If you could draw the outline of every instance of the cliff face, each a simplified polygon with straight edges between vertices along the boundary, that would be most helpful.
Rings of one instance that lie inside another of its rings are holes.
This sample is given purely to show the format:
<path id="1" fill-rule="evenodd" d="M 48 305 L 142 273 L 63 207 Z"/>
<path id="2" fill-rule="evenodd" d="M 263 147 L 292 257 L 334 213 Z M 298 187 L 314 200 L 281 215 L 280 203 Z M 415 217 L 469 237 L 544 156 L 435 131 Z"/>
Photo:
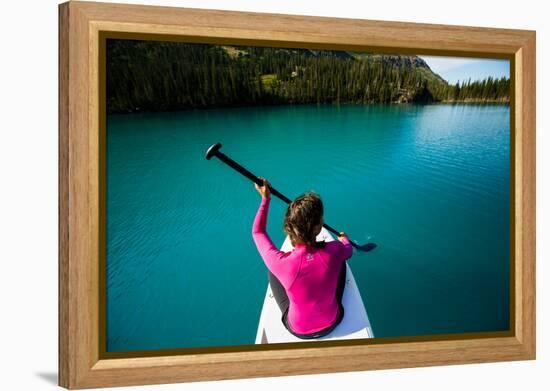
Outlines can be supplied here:
<path id="1" fill-rule="evenodd" d="M 416 56 L 384 55 L 327 50 L 247 47 L 121 40 L 107 40 L 107 112 L 158 111 L 179 110 L 250 105 L 319 103 L 353 103 L 358 104 L 427 102 L 443 100 L 453 100 L 459 96 L 442 78 L 431 70 L 424 60 Z"/>
<path id="2" fill-rule="evenodd" d="M 417 56 L 391 55 L 386 55 L 368 54 L 362 55 L 358 54 L 355 58 L 362 59 L 378 60 L 383 62 L 387 65 L 392 66 L 414 68 L 422 67 L 431 70 L 425 61 L 421 58 Z"/>

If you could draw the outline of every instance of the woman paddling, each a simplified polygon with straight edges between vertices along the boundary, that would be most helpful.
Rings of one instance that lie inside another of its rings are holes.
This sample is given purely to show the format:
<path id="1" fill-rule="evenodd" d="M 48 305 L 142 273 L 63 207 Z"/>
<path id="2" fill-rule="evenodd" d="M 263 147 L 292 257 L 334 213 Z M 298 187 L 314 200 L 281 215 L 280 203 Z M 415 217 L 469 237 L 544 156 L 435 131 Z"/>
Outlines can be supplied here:
<path id="1" fill-rule="evenodd" d="M 252 235 L 259 252 L 269 271 L 268 275 L 273 295 L 282 313 L 282 321 L 289 332 L 299 338 L 310 339 L 322 337 L 332 332 L 344 317 L 344 309 L 341 302 L 345 285 L 346 260 L 352 256 L 352 246 L 345 234 L 341 233 L 338 241 L 324 242 L 317 242 L 316 238 L 322 229 L 323 221 L 323 205 L 319 196 L 314 193 L 307 193 L 297 198 L 289 204 L 284 221 L 284 230 L 288 235 L 294 248 L 291 252 L 280 251 L 274 244 L 266 232 L 267 220 L 270 198 L 269 184 L 264 178 L 262 187 L 254 184 L 262 199 L 253 224 Z"/>

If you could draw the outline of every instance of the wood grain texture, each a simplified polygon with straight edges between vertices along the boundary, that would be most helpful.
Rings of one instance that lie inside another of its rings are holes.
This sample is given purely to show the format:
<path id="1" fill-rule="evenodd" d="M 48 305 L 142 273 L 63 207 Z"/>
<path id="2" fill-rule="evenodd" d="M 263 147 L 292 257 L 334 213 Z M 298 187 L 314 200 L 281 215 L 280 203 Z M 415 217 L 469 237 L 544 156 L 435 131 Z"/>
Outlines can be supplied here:
<path id="1" fill-rule="evenodd" d="M 536 283 L 535 273 L 536 269 L 535 255 L 536 247 L 536 127 L 535 121 L 536 115 L 536 39 L 535 34 L 531 33 L 528 41 L 516 54 L 516 63 L 522 63 L 516 74 L 516 78 L 521 80 L 521 89 L 515 89 L 520 105 L 516 109 L 516 124 L 517 128 L 516 139 L 521 139 L 521 161 L 516 160 L 516 164 L 521 170 L 521 182 L 516 179 L 516 194 L 521 192 L 521 212 L 516 215 L 516 219 L 521 221 L 521 232 L 517 232 L 517 243 L 521 248 L 521 253 L 516 259 L 522 270 L 520 276 L 516 278 L 517 290 L 517 296 L 521 301 L 521 313 L 517 314 L 522 320 L 518 323 L 522 326 L 517 335 L 531 358 L 535 359 L 536 341 L 535 301 Z"/>
<path id="2" fill-rule="evenodd" d="M 69 84 L 68 71 L 69 67 L 68 32 L 68 6 L 59 7 L 59 32 L 58 42 L 59 52 L 58 56 L 59 62 L 58 92 L 59 96 L 58 118 L 59 122 L 58 137 L 59 158 L 58 167 L 58 197 L 59 253 L 58 278 L 59 284 L 58 321 L 60 326 L 58 335 L 59 353 L 59 383 L 64 385 L 69 384 L 68 376 L 70 372 L 69 361 L 70 354 L 69 349 L 69 337 L 68 280 L 69 238 L 68 234 L 69 226 L 69 183 L 68 157 L 69 107 L 69 94 L 68 90 Z"/>
<path id="3" fill-rule="evenodd" d="M 314 17 L 82 2 L 70 2 L 59 5 L 59 341 L 59 384 L 67 388 L 84 388 L 314 373 L 530 359 L 535 358 L 535 33 L 530 31 Z M 103 167 L 101 161 L 103 115 L 100 94 L 100 35 L 105 32 L 115 35 L 145 39 L 298 47 L 367 50 L 390 53 L 436 54 L 507 58 L 515 64 L 512 99 L 514 214 L 513 239 L 513 329 L 510 336 L 408 342 L 393 340 L 372 344 L 318 347 L 299 347 L 217 353 L 213 352 L 133 358 L 101 358 L 100 339 L 100 258 L 104 244 L 100 235 Z"/>
<path id="4" fill-rule="evenodd" d="M 320 44 L 324 47 L 328 44 L 340 44 L 346 47 L 357 45 L 373 48 L 388 48 L 413 49 L 415 53 L 448 50 L 509 54 L 523 45 L 526 37 L 523 31 L 516 30 L 412 23 L 377 21 L 275 14 L 192 9 L 184 8 L 81 2 L 74 2 L 93 19 L 108 22 L 114 31 L 144 32 L 157 34 L 236 38 L 242 40 L 299 42 Z"/>

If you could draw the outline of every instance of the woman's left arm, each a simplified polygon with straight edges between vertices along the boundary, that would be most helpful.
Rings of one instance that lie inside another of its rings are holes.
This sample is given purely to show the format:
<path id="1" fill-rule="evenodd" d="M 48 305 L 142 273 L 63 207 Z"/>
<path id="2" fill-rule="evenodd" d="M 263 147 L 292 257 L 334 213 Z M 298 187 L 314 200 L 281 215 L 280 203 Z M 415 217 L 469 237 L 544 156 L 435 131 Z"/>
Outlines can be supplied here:
<path id="1" fill-rule="evenodd" d="M 285 258 L 285 253 L 276 247 L 266 231 L 270 200 L 269 186 L 268 182 L 264 178 L 264 186 L 255 185 L 262 198 L 261 202 L 253 223 L 252 230 L 253 239 L 260 254 L 266 265 L 271 272 L 276 275 L 280 275 L 281 270 L 284 266 L 284 262 L 280 262 Z"/>
<path id="2" fill-rule="evenodd" d="M 267 250 L 272 249 L 276 249 L 274 244 L 268 235 L 266 230 L 267 226 L 267 222 L 270 200 L 270 198 L 262 197 L 260 205 L 255 217 L 252 228 L 252 235 L 255 243 L 258 248 L 259 252 L 263 255 Z"/>

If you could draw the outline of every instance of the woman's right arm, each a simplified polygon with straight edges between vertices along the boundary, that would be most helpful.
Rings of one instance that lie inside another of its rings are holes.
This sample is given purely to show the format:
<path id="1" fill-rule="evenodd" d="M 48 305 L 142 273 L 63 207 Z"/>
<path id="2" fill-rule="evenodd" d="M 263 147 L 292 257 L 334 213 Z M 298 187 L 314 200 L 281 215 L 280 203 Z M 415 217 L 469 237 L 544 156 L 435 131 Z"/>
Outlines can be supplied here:
<path id="1" fill-rule="evenodd" d="M 341 232 L 339 237 L 338 235 L 338 239 L 343 245 L 343 258 L 347 260 L 348 259 L 352 257 L 353 252 L 353 248 L 347 236 L 344 232 Z"/>

